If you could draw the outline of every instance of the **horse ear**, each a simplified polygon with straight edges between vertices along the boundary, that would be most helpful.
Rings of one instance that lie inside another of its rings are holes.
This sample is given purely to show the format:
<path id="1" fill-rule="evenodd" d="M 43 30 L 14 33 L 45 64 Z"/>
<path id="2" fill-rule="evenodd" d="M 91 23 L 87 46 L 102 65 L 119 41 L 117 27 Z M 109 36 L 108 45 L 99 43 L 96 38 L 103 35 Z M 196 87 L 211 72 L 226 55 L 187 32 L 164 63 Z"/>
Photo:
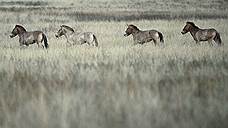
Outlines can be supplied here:
<path id="1" fill-rule="evenodd" d="M 19 28 L 23 26 L 17 24 L 16 23 L 15 28 L 19 27 Z"/>
<path id="2" fill-rule="evenodd" d="M 195 24 L 193 22 L 189 21 L 187 21 L 186 24 Z"/>

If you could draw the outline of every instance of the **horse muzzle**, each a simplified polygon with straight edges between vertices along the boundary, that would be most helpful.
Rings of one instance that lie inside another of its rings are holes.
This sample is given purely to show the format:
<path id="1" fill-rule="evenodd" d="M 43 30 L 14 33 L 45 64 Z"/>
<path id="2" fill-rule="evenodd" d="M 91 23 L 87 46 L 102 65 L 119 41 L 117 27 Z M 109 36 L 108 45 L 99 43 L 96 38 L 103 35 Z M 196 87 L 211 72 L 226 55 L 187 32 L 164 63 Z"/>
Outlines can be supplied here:
<path id="1" fill-rule="evenodd" d="M 182 31 L 181 34 L 186 34 L 188 32 Z"/>
<path id="2" fill-rule="evenodd" d="M 56 38 L 59 38 L 59 35 L 55 35 Z"/>
<path id="3" fill-rule="evenodd" d="M 11 34 L 10 37 L 11 38 L 15 37 L 16 35 Z"/>
<path id="4" fill-rule="evenodd" d="M 125 37 L 129 36 L 129 34 L 125 33 L 127 34 L 124 34 Z"/>

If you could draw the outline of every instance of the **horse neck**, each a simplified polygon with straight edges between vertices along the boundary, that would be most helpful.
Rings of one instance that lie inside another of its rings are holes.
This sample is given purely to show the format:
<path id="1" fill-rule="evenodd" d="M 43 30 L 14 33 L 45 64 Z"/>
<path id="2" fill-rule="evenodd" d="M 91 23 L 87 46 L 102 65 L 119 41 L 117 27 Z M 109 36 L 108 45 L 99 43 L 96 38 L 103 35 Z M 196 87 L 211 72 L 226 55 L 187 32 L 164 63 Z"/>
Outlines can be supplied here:
<path id="1" fill-rule="evenodd" d="M 140 30 L 139 29 L 135 29 L 132 33 L 133 36 L 140 32 Z"/>
<path id="2" fill-rule="evenodd" d="M 67 39 L 73 37 L 71 36 L 75 33 L 74 32 L 69 31 L 63 35 L 67 38 Z"/>
<path id="3" fill-rule="evenodd" d="M 22 27 L 17 27 L 17 28 L 20 34 L 21 33 L 25 33 L 26 31 L 26 29 Z"/>
<path id="4" fill-rule="evenodd" d="M 192 26 L 189 31 L 190 31 L 191 35 L 194 37 L 197 31 L 198 32 L 200 29 L 199 28 Z"/>
<path id="5" fill-rule="evenodd" d="M 23 34 L 27 32 L 25 31 L 18 33 L 18 35 L 21 39 L 22 35 L 25 35 Z"/>
<path id="6" fill-rule="evenodd" d="M 22 36 L 26 33 L 24 31 L 23 33 L 19 33 L 18 35 L 19 39 L 19 43 L 21 41 L 24 41 L 24 36 Z"/>
<path id="7" fill-rule="evenodd" d="M 81 31 L 75 31 L 74 34 L 76 35 L 78 35 L 84 32 Z"/>

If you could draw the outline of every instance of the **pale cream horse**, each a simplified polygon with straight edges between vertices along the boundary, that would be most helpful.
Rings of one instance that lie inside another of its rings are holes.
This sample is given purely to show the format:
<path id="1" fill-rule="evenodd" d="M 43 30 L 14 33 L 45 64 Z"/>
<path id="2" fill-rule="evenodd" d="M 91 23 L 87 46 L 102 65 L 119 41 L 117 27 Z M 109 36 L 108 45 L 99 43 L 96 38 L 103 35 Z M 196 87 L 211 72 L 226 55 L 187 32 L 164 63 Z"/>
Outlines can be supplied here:
<path id="1" fill-rule="evenodd" d="M 80 44 L 85 44 L 85 43 L 89 45 L 91 45 L 95 47 L 99 46 L 98 45 L 98 42 L 96 37 L 94 33 L 90 32 L 75 32 L 73 28 L 70 27 L 65 25 L 61 25 L 59 30 L 58 31 L 55 36 L 58 38 L 62 36 L 66 36 L 65 37 L 67 40 L 67 44 L 71 45 Z"/>

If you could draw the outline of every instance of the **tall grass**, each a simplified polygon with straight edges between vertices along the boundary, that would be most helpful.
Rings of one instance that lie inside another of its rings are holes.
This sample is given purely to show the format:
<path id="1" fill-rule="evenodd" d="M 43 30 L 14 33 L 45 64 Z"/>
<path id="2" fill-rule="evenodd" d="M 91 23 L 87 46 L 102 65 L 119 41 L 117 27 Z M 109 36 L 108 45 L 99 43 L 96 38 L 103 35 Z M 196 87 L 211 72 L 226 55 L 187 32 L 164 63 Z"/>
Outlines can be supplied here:
<path id="1" fill-rule="evenodd" d="M 134 46 L 133 45 L 131 36 L 127 38 L 123 36 L 126 22 L 76 22 L 70 21 L 64 23 L 82 30 L 92 31 L 97 35 L 100 47 L 95 48 L 84 45 L 80 46 L 66 47 L 64 38 L 57 39 L 53 36 L 57 31 L 61 23 L 43 23 L 37 22 L 24 25 L 29 30 L 41 29 L 48 35 L 50 46 L 49 50 L 38 49 L 36 45 L 21 49 L 18 43 L 18 39 L 9 39 L 8 34 L 14 26 L 11 24 L 1 24 L 2 29 L 7 31 L 1 33 L 0 64 L 0 128 L 73 128 L 77 127 L 82 128 L 88 127 L 99 128 L 108 128 L 134 127 L 149 128 L 147 127 L 203 128 L 226 127 L 228 115 L 227 103 L 228 95 L 227 81 L 228 73 L 228 62 L 227 39 L 225 35 L 228 35 L 227 20 L 193 20 L 201 27 L 214 27 L 220 32 L 225 45 L 222 47 L 211 47 L 206 43 L 202 43 L 201 46 L 196 46 L 190 35 L 180 35 L 180 31 L 185 24 L 184 20 L 167 21 L 163 20 L 149 21 L 145 20 L 141 21 L 130 21 L 142 29 L 159 29 L 165 36 L 165 47 L 156 47 L 151 43 Z"/>

